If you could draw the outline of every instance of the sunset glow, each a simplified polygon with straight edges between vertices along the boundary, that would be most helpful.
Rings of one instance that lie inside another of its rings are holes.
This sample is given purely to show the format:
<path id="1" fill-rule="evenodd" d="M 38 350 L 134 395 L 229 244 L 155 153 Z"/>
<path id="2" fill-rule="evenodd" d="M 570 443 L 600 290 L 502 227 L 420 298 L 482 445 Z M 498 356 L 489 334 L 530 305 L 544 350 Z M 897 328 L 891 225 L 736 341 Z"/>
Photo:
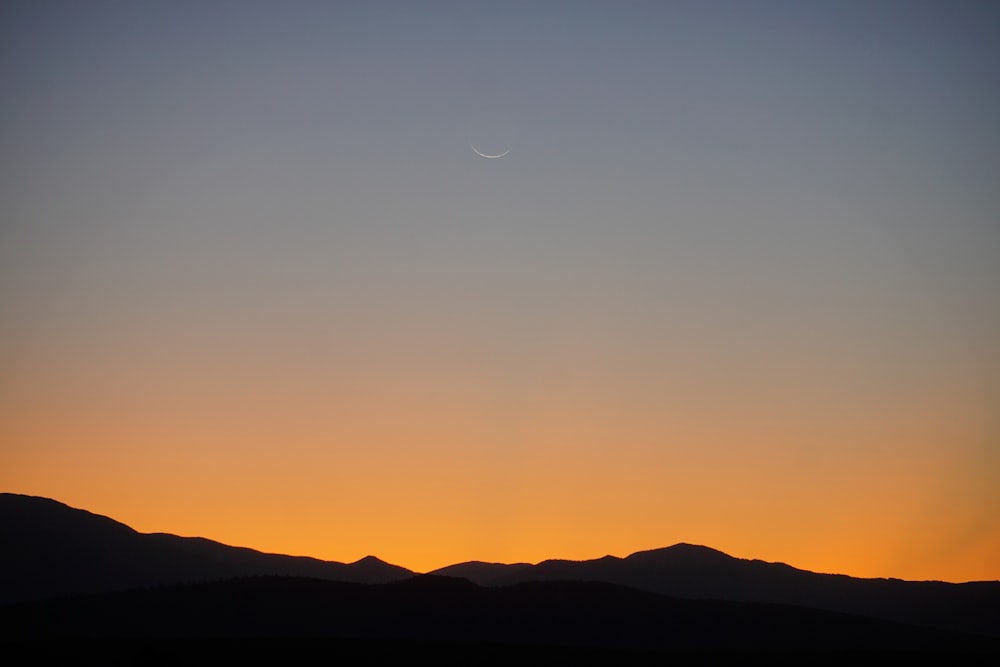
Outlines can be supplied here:
<path id="1" fill-rule="evenodd" d="M 465 560 L 514 562 L 619 555 L 686 542 L 817 571 L 865 576 L 958 581 L 1000 579 L 1000 11 L 989 3 L 762 2 L 634 3 L 11 3 L 0 11 L 0 208 L 0 490 L 42 496 L 115 518 L 141 531 L 193 535 L 268 551 L 352 562 L 368 554 L 421 572 Z M 502 159 L 482 160 L 468 146 L 493 146 L 517 146 Z"/>

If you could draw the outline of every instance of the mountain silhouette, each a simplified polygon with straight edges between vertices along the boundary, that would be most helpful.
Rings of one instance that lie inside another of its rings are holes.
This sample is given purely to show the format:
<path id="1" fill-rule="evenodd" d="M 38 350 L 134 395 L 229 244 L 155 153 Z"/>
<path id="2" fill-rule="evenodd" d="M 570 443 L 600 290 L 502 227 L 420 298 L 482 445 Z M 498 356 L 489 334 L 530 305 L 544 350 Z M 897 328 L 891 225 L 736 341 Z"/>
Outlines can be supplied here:
<path id="1" fill-rule="evenodd" d="M 785 564 L 735 558 L 711 548 L 681 543 L 667 548 L 637 552 L 625 558 L 610 556 L 587 561 L 548 560 L 532 566 L 514 568 L 479 564 L 464 575 L 484 586 L 500 586 L 532 581 L 600 581 L 676 597 L 785 604 L 856 614 L 932 627 L 1000 636 L 1000 581 L 961 583 L 903 581 L 898 579 L 865 579 L 800 570 Z M 455 572 L 455 565 L 434 573 Z"/>
<path id="2" fill-rule="evenodd" d="M 328 581 L 323 590 L 354 591 L 347 584 L 387 585 L 392 593 L 374 593 L 370 595 L 424 595 L 424 588 L 438 600 L 452 599 L 461 608 L 467 596 L 503 606 L 515 591 L 578 591 L 573 586 L 586 584 L 592 595 L 630 596 L 635 603 L 665 596 L 700 604 L 723 602 L 754 606 L 755 614 L 779 605 L 782 609 L 817 610 L 974 635 L 1000 637 L 1000 581 L 958 584 L 858 578 L 809 572 L 783 564 L 735 558 L 714 549 L 686 544 L 636 553 L 624 558 L 610 556 L 588 561 L 548 560 L 534 565 L 473 562 L 455 564 L 415 579 L 413 572 L 370 556 L 350 564 L 263 553 L 203 539 L 140 533 L 116 521 L 43 498 L 0 493 L 0 605 L 191 583 L 276 575 L 282 580 Z M 517 617 L 526 614 L 518 602 L 508 609 Z M 422 602 L 429 610 L 439 603 Z"/>
<path id="3" fill-rule="evenodd" d="M 627 649 L 767 649 L 850 650 L 889 649 L 996 652 L 998 641 L 838 613 L 783 605 L 679 599 L 600 582 L 535 582 L 503 587 L 481 587 L 465 579 L 422 575 L 388 584 L 369 585 L 294 577 L 257 577 L 22 603 L 0 607 L 0 640 L 13 638 L 33 640 L 137 638 L 162 641 L 205 638 L 328 638 L 342 640 L 450 642 Z"/>
<path id="4" fill-rule="evenodd" d="M 534 567 L 528 563 L 505 564 L 501 563 L 490 563 L 479 561 L 469 561 L 440 568 L 429 573 L 436 575 L 463 578 L 483 586 L 489 586 L 508 576 L 512 578 L 519 572 Z"/>
<path id="5" fill-rule="evenodd" d="M 263 553 L 252 549 L 229 546 L 203 538 L 180 537 L 164 533 L 142 534 L 117 521 L 44 498 L 5 493 L 0 495 L 0 578 L 0 603 L 60 596 L 87 594 L 166 584 L 217 580 L 252 575 L 284 575 L 367 583 L 383 583 L 412 576 L 413 572 L 369 556 L 351 564 L 324 561 L 313 558 Z"/>

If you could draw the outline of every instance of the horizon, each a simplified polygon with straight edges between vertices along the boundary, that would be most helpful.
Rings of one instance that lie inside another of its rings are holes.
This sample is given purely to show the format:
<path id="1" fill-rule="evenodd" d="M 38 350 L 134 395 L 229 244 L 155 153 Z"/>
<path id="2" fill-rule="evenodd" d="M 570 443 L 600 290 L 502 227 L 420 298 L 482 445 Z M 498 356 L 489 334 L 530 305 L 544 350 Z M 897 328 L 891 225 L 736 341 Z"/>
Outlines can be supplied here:
<path id="1" fill-rule="evenodd" d="M 620 555 L 683 542 L 814 571 L 917 580 L 967 581 L 1000 579 L 1000 123 L 1000 5 L 971 0 L 802 3 L 791 0 L 627 2 L 303 2 L 156 0 L 139 4 L 45 0 L 0 6 L 0 395 L 0 488 L 62 501 L 146 531 L 205 536 L 223 543 L 346 562 L 369 554 L 416 569 L 463 561 L 507 562 Z"/>
<path id="2" fill-rule="evenodd" d="M 475 559 L 457 560 L 426 569 L 419 569 L 406 564 L 385 559 L 374 553 L 368 553 L 355 559 L 321 558 L 311 554 L 282 552 L 259 549 L 249 545 L 228 543 L 217 540 L 208 535 L 189 535 L 157 530 L 149 531 L 142 531 L 111 516 L 91 511 L 86 508 L 72 506 L 57 499 L 27 494 L 2 491 L 0 494 L 20 495 L 29 498 L 54 502 L 71 510 L 83 511 L 88 514 L 109 519 L 133 529 L 140 535 L 170 535 L 186 539 L 206 539 L 228 547 L 249 549 L 261 553 L 297 557 L 311 558 L 325 562 L 345 564 L 356 564 L 369 559 L 373 559 L 389 565 L 402 567 L 418 575 L 431 574 L 438 570 L 453 566 L 474 563 L 493 565 L 525 565 L 533 566 L 549 561 L 583 562 L 611 558 L 622 560 L 637 554 L 674 549 L 684 547 L 711 551 L 736 560 L 759 561 L 771 564 L 786 565 L 798 570 L 816 574 L 835 575 L 844 575 L 863 579 L 902 579 L 891 576 L 860 577 L 837 571 L 811 570 L 786 561 L 762 559 L 755 556 L 732 554 L 709 545 L 682 541 L 650 548 L 631 551 L 620 554 L 608 552 L 602 554 L 579 558 L 570 558 L 556 555 L 533 561 L 520 560 L 494 561 Z M 953 583 L 1000 582 L 999 577 L 994 579 L 962 580 L 922 579 L 903 579 L 904 581 Z"/>

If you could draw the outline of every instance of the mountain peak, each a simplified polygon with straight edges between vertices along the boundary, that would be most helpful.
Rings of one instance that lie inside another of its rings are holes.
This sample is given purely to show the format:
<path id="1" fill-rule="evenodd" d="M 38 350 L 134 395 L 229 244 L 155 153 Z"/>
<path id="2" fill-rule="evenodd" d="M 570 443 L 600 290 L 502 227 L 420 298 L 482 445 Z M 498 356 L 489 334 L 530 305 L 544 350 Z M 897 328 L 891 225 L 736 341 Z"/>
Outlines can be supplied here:
<path id="1" fill-rule="evenodd" d="M 721 551 L 707 546 L 684 542 L 680 542 L 665 548 L 668 549 L 682 551 L 687 551 L 703 553 L 711 552 L 728 555 Z"/>
<path id="2" fill-rule="evenodd" d="M 688 543 L 681 542 L 667 547 L 636 552 L 630 555 L 628 558 L 639 556 L 655 554 L 703 558 L 707 557 L 732 559 L 733 557 L 721 551 L 710 547 Z"/>
<path id="3" fill-rule="evenodd" d="M 366 556 L 350 564 L 352 565 L 387 565 L 389 564 L 373 555 L 366 555 Z"/>

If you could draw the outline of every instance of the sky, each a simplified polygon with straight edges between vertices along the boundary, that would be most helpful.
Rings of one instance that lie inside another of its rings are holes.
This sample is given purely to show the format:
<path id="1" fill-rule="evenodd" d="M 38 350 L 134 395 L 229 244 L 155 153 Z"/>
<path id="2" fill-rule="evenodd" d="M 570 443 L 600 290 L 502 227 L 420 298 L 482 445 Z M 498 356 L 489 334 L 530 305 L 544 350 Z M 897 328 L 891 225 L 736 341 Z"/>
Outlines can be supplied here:
<path id="1" fill-rule="evenodd" d="M 420 572 L 472 559 L 506 562 L 596 558 L 688 542 L 822 572 L 958 581 L 1000 578 L 1000 10 L 989 1 L 331 2 L 4 1 L 0 26 L 0 490 L 48 497 L 123 521 L 140 531 L 196 535 L 259 549 L 349 562 L 370 554 Z"/>

